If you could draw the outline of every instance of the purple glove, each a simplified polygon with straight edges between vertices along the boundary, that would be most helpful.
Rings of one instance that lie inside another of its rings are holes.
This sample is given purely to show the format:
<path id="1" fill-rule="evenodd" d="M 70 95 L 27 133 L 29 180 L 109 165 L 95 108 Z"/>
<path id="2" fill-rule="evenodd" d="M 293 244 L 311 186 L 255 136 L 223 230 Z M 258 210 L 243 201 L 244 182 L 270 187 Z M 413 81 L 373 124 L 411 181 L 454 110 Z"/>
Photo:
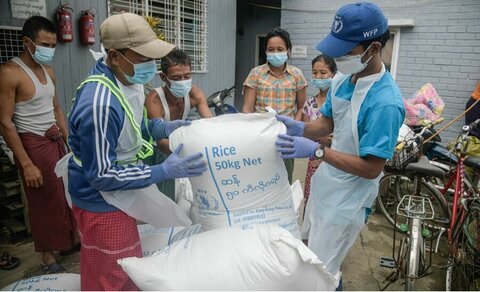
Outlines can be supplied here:
<path id="1" fill-rule="evenodd" d="M 296 158 L 309 158 L 313 157 L 315 152 L 319 145 L 319 143 L 313 141 L 307 138 L 301 137 L 297 137 L 281 134 L 280 135 L 275 143 L 277 146 L 277 151 L 281 153 L 281 158 L 285 159 Z"/>
<path id="2" fill-rule="evenodd" d="M 294 136 L 303 136 L 304 132 L 305 124 L 304 122 L 297 121 L 287 116 L 281 115 L 276 115 L 277 120 L 283 122 L 287 128 L 287 135 Z"/>
<path id="3" fill-rule="evenodd" d="M 184 146 L 181 143 L 174 151 L 161 165 L 165 173 L 165 179 L 198 176 L 202 175 L 203 172 L 206 171 L 206 163 L 201 159 L 203 154 L 198 153 L 182 158 L 178 156 Z"/>
<path id="4" fill-rule="evenodd" d="M 168 122 L 166 126 L 165 127 L 165 133 L 167 137 L 170 136 L 171 133 L 178 128 L 182 126 L 186 126 L 191 124 L 191 121 L 181 120 L 173 120 L 175 121 Z"/>

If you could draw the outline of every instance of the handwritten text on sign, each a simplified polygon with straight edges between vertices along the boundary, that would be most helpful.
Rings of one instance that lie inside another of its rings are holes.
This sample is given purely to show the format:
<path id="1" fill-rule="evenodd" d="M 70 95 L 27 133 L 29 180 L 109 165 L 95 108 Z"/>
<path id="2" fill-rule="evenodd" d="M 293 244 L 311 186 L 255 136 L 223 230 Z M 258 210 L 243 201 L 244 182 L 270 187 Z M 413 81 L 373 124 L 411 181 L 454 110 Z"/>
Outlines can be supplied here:
<path id="1" fill-rule="evenodd" d="M 11 0 L 11 4 L 12 16 L 19 19 L 27 19 L 33 15 L 40 15 L 46 17 L 47 13 L 46 12 L 46 0 Z"/>

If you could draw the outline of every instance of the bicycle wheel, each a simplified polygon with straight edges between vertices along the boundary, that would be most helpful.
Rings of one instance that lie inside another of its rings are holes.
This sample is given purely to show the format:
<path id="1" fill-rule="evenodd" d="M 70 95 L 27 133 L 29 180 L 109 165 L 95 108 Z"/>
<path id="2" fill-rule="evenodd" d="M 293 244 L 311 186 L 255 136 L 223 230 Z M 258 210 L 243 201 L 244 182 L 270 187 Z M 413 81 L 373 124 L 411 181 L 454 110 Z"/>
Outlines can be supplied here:
<path id="1" fill-rule="evenodd" d="M 400 231 L 400 225 L 407 224 L 407 218 L 403 217 L 397 216 L 397 222 L 395 222 L 395 217 L 397 206 L 404 194 L 415 194 L 415 189 L 413 181 L 407 175 L 391 173 L 386 175 L 380 180 L 379 187 L 379 192 L 377 198 L 378 207 L 386 219 Z M 420 195 L 429 198 L 432 204 L 435 214 L 434 218 L 431 223 L 427 224 L 431 230 L 435 239 L 439 233 L 441 228 L 448 228 L 448 223 L 438 223 L 442 221 L 446 221 L 450 218 L 448 206 L 443 195 L 432 186 L 423 180 L 421 183 Z"/>
<path id="2" fill-rule="evenodd" d="M 456 229 L 454 236 L 454 241 L 453 250 L 455 251 L 452 270 L 451 279 L 452 290 L 476 291 L 480 291 L 480 203 L 475 203 L 470 205 L 464 220 L 460 226 Z"/>
<path id="3" fill-rule="evenodd" d="M 421 221 L 418 219 L 413 219 L 412 224 L 410 231 L 409 242 L 408 248 L 406 265 L 405 278 L 405 291 L 415 291 L 415 281 L 423 274 L 425 266 L 424 251 L 424 243 L 422 235 L 422 230 Z"/>

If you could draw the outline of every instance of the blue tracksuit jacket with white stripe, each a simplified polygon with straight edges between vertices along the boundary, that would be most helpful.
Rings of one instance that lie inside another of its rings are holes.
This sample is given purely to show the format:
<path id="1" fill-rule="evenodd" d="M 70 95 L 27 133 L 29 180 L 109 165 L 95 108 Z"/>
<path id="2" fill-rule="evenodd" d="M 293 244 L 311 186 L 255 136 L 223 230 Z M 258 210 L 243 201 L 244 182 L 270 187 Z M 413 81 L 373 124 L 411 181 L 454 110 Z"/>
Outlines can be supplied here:
<path id="1" fill-rule="evenodd" d="M 82 209 L 92 212 L 106 212 L 119 210 L 105 201 L 99 191 L 106 191 L 136 189 L 143 188 L 165 179 L 165 173 L 160 165 L 149 166 L 145 165 L 132 165 L 124 166 L 116 164 L 116 155 L 115 151 L 123 124 L 129 122 L 119 101 L 111 93 L 111 98 L 107 98 L 110 90 L 98 82 L 89 82 L 77 91 L 76 98 L 69 117 L 69 145 L 74 155 L 81 160 L 82 166 L 78 166 L 71 158 L 69 162 L 69 190 L 73 204 Z M 165 138 L 164 129 L 166 122 L 159 120 L 149 120 L 147 130 L 144 122 L 141 123 L 143 136 L 148 137 L 149 133 L 160 133 L 158 137 L 153 137 L 154 141 Z M 118 86 L 115 78 L 110 68 L 103 63 L 103 59 L 99 59 L 90 74 L 92 75 L 103 74 Z M 159 127 L 164 131 L 153 131 Z"/>

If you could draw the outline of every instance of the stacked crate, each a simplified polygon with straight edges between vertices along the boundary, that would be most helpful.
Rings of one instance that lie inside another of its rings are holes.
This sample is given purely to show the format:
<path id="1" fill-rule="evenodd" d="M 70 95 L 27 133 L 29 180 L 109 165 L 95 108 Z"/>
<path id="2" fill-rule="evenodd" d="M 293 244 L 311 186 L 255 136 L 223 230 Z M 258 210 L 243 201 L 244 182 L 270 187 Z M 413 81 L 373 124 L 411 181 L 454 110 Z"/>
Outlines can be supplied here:
<path id="1" fill-rule="evenodd" d="M 13 242 L 18 240 L 27 236 L 26 211 L 25 202 L 21 185 L 17 169 L 11 162 L 3 150 L 0 150 L 0 241 L 7 242 Z"/>

